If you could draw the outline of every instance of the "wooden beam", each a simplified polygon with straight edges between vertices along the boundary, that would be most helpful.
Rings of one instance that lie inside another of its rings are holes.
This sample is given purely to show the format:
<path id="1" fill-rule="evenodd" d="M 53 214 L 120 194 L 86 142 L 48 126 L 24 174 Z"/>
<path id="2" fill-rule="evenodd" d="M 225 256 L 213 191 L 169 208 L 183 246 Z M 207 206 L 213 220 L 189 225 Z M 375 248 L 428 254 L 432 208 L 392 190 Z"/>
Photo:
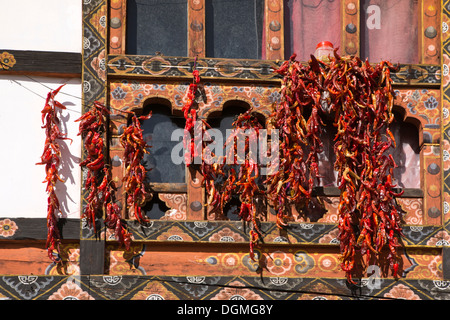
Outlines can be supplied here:
<path id="1" fill-rule="evenodd" d="M 13 225 L 14 231 L 12 235 L 5 238 L 0 237 L 0 239 L 11 240 L 47 240 L 47 218 L 1 218 L 2 220 L 9 219 L 10 229 Z M 60 218 L 57 223 L 62 240 L 79 240 L 80 236 L 80 219 L 72 219 Z"/>
<path id="2" fill-rule="evenodd" d="M 0 74 L 24 74 L 38 76 L 74 77 L 81 77 L 81 53 L 61 52 L 35 51 L 29 51 L 0 49 L 0 61 L 1 63 Z"/>

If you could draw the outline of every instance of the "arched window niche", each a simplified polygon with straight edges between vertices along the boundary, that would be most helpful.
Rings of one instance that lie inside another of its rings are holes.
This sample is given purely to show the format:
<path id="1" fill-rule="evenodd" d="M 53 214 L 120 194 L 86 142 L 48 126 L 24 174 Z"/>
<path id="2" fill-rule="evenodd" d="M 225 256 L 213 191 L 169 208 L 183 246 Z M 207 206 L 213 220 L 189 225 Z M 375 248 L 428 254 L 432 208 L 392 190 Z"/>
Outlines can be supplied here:
<path id="1" fill-rule="evenodd" d="M 172 150 L 180 142 L 176 141 L 172 141 L 172 133 L 176 130 L 184 130 L 184 118 L 180 111 L 173 109 L 169 100 L 162 98 L 152 97 L 143 102 L 142 107 L 133 110 L 138 116 L 151 114 L 150 118 L 145 120 L 141 120 L 141 127 L 143 131 L 143 138 L 150 147 L 149 153 L 144 155 L 142 163 L 147 172 L 147 181 L 153 194 L 152 199 L 146 203 L 142 209 L 146 216 L 151 219 L 166 219 L 171 209 L 166 203 L 164 199 L 167 194 L 179 194 L 186 191 L 186 171 L 184 163 L 178 163 L 172 159 Z M 129 117 L 128 123 L 132 120 Z"/>
<path id="2" fill-rule="evenodd" d="M 251 109 L 250 105 L 248 102 L 241 100 L 230 100 L 225 102 L 220 110 L 215 110 L 204 114 L 205 120 L 211 128 L 219 131 L 218 135 L 222 137 L 223 149 L 223 153 L 225 156 L 225 143 L 227 139 L 227 130 L 231 130 L 233 128 L 233 124 L 237 117 Z M 208 220 L 241 220 L 238 215 L 241 203 L 239 198 L 239 194 L 234 194 L 231 199 L 224 207 L 223 216 L 211 215 L 207 207 L 206 215 Z M 266 115 L 261 111 L 253 109 L 253 116 L 254 114 L 263 128 L 266 128 Z M 260 208 L 263 212 L 263 216 L 266 216 L 267 210 L 266 205 L 262 204 Z M 230 169 L 232 166 L 239 173 L 239 165 L 230 165 Z M 257 181 L 262 185 L 264 178 L 262 175 Z"/>
<path id="3" fill-rule="evenodd" d="M 421 157 L 420 153 L 423 142 L 423 137 L 421 136 L 422 128 L 422 123 L 418 119 L 408 115 L 403 107 L 399 106 L 395 106 L 393 110 L 394 116 L 394 121 L 390 124 L 390 129 L 395 138 L 396 146 L 389 149 L 385 152 L 392 154 L 397 166 L 394 170 L 394 181 L 400 188 L 421 189 Z M 324 120 L 325 125 L 322 129 L 323 152 L 319 156 L 319 173 L 323 176 L 320 180 L 320 186 L 333 188 L 337 187 L 337 177 L 338 173 L 334 170 L 335 155 L 334 154 L 334 140 L 336 133 L 336 128 L 333 126 L 332 119 L 329 117 Z"/>

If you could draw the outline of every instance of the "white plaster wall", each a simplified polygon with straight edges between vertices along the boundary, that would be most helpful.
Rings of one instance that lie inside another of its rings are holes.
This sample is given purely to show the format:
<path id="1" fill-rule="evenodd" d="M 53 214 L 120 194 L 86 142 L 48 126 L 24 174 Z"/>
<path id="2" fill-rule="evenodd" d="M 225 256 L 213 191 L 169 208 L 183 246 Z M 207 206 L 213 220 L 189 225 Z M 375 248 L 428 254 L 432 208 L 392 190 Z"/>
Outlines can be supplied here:
<path id="1" fill-rule="evenodd" d="M 12 1 L 0 0 L 1 7 L 0 14 L 0 49 L 44 51 L 81 52 L 82 40 L 82 0 L 16 0 Z"/>
<path id="2" fill-rule="evenodd" d="M 57 195 L 61 203 L 62 216 L 70 218 L 80 218 L 80 169 L 79 165 L 81 150 L 81 140 L 78 134 L 78 122 L 74 122 L 81 114 L 81 80 L 56 78 L 16 76 L 8 76 L 0 75 L 0 91 L 2 95 L 0 102 L 1 153 L 0 160 L 0 217 L 22 217 L 45 218 L 47 206 L 46 184 L 41 182 L 45 179 L 45 167 L 41 165 L 34 165 L 39 161 L 44 148 L 45 132 L 42 128 L 41 113 L 49 89 L 44 86 L 56 89 L 60 84 L 67 83 L 55 98 L 68 108 L 60 113 L 63 132 L 67 132 L 69 137 L 73 139 L 72 145 L 68 140 L 61 141 L 62 156 L 60 174 L 67 182 L 57 184 Z"/>

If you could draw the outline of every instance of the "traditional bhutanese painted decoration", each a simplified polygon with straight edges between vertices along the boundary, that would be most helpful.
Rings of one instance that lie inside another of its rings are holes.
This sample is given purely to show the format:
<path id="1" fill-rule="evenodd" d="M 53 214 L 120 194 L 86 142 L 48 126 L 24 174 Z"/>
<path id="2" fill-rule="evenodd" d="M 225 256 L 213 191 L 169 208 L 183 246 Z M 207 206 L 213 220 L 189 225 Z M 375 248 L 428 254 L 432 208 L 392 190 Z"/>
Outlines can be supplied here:
<path id="1" fill-rule="evenodd" d="M 0 60 L 1 68 L 4 70 L 8 70 L 13 67 L 16 63 L 16 61 L 14 55 L 7 52 L 3 52 L 0 56 Z"/>

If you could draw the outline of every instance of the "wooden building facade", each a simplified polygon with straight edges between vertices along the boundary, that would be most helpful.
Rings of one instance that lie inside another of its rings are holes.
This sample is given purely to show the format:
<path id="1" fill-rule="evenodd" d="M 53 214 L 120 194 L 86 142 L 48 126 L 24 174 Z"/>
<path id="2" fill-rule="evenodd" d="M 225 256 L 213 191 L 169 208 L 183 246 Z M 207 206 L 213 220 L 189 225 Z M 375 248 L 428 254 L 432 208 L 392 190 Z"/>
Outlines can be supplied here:
<path id="1" fill-rule="evenodd" d="M 80 214 L 89 191 L 83 188 L 84 172 L 78 166 L 84 155 L 77 128 L 67 125 L 75 144 L 67 144 L 66 157 L 72 157 L 65 176 L 74 182 L 61 193 L 69 204 L 58 225 L 62 236 L 62 264 L 51 263 L 46 254 L 47 227 L 45 210 L 40 214 L 12 213 L 12 204 L 0 211 L 0 298 L 17 300 L 78 299 L 117 300 L 167 299 L 222 300 L 372 299 L 395 298 L 430 300 L 450 299 L 450 177 L 449 67 L 450 61 L 450 1 L 424 0 L 398 1 L 398 5 L 387 6 L 388 1 L 351 0 L 333 1 L 262 0 L 255 1 L 186 0 L 180 1 L 85 0 L 80 8 L 82 37 L 81 52 L 14 49 L 0 49 L 2 65 L 0 77 L 24 89 L 17 77 L 30 77 L 56 90 L 56 84 L 45 80 L 54 77 L 75 85 L 73 91 L 66 90 L 69 109 L 79 109 L 67 122 L 87 111 L 95 100 L 117 110 L 130 110 L 142 114 L 152 111 L 155 121 L 148 125 L 155 157 L 147 160 L 152 163 L 151 184 L 155 196 L 144 209 L 152 222 L 144 226 L 123 211 L 134 240 L 129 251 L 121 247 L 101 218 L 97 222 L 101 232 L 95 234 Z M 342 55 L 358 55 L 375 63 L 384 58 L 400 64 L 400 70 L 392 75 L 396 92 L 395 105 L 406 133 L 401 138 L 403 149 L 401 185 L 406 192 L 398 199 L 405 212 L 403 262 L 399 279 L 377 273 L 360 275 L 357 285 L 349 285 L 340 267 L 337 221 L 339 191 L 332 179 L 314 190 L 325 202 L 325 211 L 311 211 L 307 217 L 299 216 L 284 231 L 276 227 L 275 216 L 269 207 L 261 226 L 265 241 L 258 249 L 260 261 L 250 260 L 248 227 L 233 216 L 218 220 L 209 213 L 199 173 L 184 166 L 170 163 L 171 131 L 184 126 L 181 112 L 194 67 L 199 71 L 204 92 L 199 101 L 199 115 L 223 126 L 240 110 L 252 108 L 266 119 L 280 96 L 281 79 L 273 71 L 294 52 L 304 61 L 313 53 L 316 43 L 331 40 Z M 112 110 L 108 145 L 114 179 L 121 190 L 123 149 L 118 138 L 129 120 Z M 6 171 L 2 195 L 9 195 L 8 188 L 26 193 L 35 192 L 44 176 L 21 177 L 19 168 L 16 176 Z M 36 131 L 29 131 L 25 144 L 41 144 L 39 115 L 37 111 Z M 27 153 L 27 160 L 20 165 L 34 166 L 40 155 Z M 22 143 L 21 135 L 7 133 L 3 139 L 14 139 L 11 146 Z M 40 182 L 23 190 L 29 177 Z"/>

